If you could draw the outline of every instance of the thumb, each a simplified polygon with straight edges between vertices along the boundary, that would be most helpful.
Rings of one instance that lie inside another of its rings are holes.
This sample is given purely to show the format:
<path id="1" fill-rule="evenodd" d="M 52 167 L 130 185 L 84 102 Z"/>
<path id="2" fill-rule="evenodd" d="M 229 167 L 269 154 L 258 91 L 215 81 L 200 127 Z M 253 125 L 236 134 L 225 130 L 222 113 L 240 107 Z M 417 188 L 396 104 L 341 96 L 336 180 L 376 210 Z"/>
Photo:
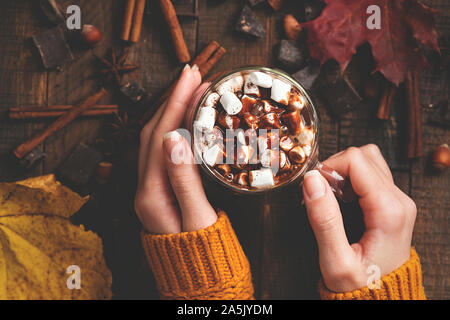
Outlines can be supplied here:
<path id="1" fill-rule="evenodd" d="M 194 161 L 191 149 L 186 140 L 175 130 L 165 134 L 163 138 L 163 147 L 166 167 L 171 186 L 174 192 L 181 210 L 182 218 L 182 231 L 193 231 L 205 228 L 215 223 L 217 219 L 217 215 L 215 211 L 211 206 L 206 198 L 200 176 Z"/>
<path id="2" fill-rule="evenodd" d="M 348 242 L 345 232 L 342 217 L 338 203 L 328 183 L 317 170 L 313 170 L 306 173 L 303 184 L 303 194 L 309 220 L 318 244 L 321 269 L 328 266 L 331 268 L 341 261 L 346 261 L 349 256 L 353 251 Z"/>

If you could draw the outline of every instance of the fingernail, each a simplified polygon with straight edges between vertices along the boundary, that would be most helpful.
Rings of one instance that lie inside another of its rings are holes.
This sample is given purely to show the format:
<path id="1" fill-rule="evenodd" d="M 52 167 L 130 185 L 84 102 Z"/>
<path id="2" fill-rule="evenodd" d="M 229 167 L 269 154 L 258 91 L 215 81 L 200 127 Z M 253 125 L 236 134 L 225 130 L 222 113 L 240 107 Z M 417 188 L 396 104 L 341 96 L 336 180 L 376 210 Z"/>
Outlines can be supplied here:
<path id="1" fill-rule="evenodd" d="M 198 68 L 197 64 L 194 64 L 191 69 L 195 71 L 199 70 L 199 66 Z"/>
<path id="2" fill-rule="evenodd" d="M 324 196 L 325 194 L 325 185 L 322 180 L 321 175 L 318 170 L 311 170 L 306 173 L 304 178 L 304 182 L 303 183 L 304 189 L 309 200 L 315 200 Z"/>
<path id="3" fill-rule="evenodd" d="M 187 63 L 183 69 L 183 71 L 190 69 L 191 69 L 190 65 L 188 64 Z"/>
<path id="4" fill-rule="evenodd" d="M 164 141 L 168 139 L 169 139 L 174 142 L 179 140 L 181 136 L 177 131 L 171 131 L 164 134 L 163 138 L 163 142 Z"/>

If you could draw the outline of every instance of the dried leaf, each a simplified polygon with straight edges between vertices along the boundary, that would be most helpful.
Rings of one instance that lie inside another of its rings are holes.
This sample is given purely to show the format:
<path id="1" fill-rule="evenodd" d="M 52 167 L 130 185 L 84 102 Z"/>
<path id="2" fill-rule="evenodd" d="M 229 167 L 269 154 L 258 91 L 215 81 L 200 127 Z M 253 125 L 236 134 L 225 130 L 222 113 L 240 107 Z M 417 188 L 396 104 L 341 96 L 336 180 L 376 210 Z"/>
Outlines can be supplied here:
<path id="1" fill-rule="evenodd" d="M 106 299 L 111 298 L 111 274 L 105 263 L 103 256 L 102 241 L 96 234 L 90 231 L 85 231 L 83 226 L 75 226 L 68 219 L 87 201 L 87 197 L 83 198 L 57 182 L 52 174 L 13 183 L 0 183 L 0 299 Z M 81 272 L 81 289 L 68 289 L 67 280 L 70 275 L 65 272 L 70 265 L 77 265 Z"/>
<path id="2" fill-rule="evenodd" d="M 376 66 L 375 71 L 380 71 L 389 80 L 397 85 L 404 80 L 408 71 L 426 64 L 426 60 L 422 51 L 419 47 L 419 43 L 438 51 L 437 34 L 435 27 L 434 16 L 435 11 L 414 0 L 323 0 L 327 5 L 318 18 L 300 25 L 308 31 L 308 44 L 311 56 L 318 59 L 323 63 L 331 58 L 339 62 L 341 70 L 345 69 L 359 46 L 366 42 L 370 43 Z M 370 5 L 377 5 L 381 10 L 381 29 L 368 29 L 366 20 L 371 16 L 365 12 Z"/>

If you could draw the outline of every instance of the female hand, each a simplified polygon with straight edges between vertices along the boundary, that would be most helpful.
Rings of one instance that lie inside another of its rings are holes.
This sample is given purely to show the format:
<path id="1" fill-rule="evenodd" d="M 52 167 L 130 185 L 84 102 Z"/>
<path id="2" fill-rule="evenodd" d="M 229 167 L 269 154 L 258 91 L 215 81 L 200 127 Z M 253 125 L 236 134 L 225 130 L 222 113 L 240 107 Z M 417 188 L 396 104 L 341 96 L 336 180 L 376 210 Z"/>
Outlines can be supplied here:
<path id="1" fill-rule="evenodd" d="M 208 86 L 207 82 L 200 86 L 201 76 L 195 64 L 191 69 L 188 64 L 182 72 L 172 94 L 141 131 L 138 173 L 139 177 L 137 193 L 135 199 L 135 207 L 137 214 L 145 229 L 149 232 L 157 234 L 166 234 L 197 230 L 208 227 L 216 222 L 217 218 L 216 212 L 211 206 L 206 198 L 199 173 L 195 164 L 190 146 L 185 139 L 174 130 L 181 127 L 188 105 L 194 103 Z M 178 156 L 176 163 L 172 162 L 172 154 Z"/>
<path id="2" fill-rule="evenodd" d="M 365 232 L 359 242 L 350 245 L 347 239 L 340 210 L 337 201 L 326 180 L 315 170 L 306 175 L 303 185 L 303 192 L 309 220 L 318 243 L 320 268 L 325 286 L 330 290 L 336 292 L 347 292 L 362 288 L 370 284 L 369 277 L 374 270 L 378 270 L 381 277 L 393 271 L 409 260 L 412 234 L 417 210 L 414 202 L 395 185 L 389 168 L 378 147 L 372 144 L 358 148 L 352 147 L 329 158 L 324 163 L 349 177 L 354 190 L 359 196 L 359 203 L 364 214 Z"/>

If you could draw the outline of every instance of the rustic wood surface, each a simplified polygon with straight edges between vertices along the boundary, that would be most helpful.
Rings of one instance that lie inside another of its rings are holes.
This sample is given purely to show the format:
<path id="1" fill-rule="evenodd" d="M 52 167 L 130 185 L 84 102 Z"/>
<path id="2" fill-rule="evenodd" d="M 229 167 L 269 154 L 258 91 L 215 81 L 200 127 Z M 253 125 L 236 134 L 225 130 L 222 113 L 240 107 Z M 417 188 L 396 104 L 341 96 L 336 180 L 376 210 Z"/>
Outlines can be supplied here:
<path id="1" fill-rule="evenodd" d="M 0 142 L 0 181 L 10 181 L 56 171 L 58 166 L 80 142 L 94 143 L 104 122 L 97 119 L 78 119 L 42 145 L 47 155 L 45 161 L 30 172 L 22 171 L 11 158 L 12 150 L 36 132 L 49 124 L 49 120 L 35 121 L 12 121 L 7 118 L 7 108 L 18 106 L 42 106 L 56 104 L 75 104 L 96 90 L 101 83 L 95 76 L 98 66 L 93 54 L 104 56 L 113 45 L 120 45 L 119 40 L 124 1 L 96 0 L 59 1 L 63 9 L 69 4 L 79 4 L 82 11 L 82 22 L 96 25 L 103 32 L 103 41 L 94 49 L 74 48 L 75 59 L 60 72 L 45 70 L 29 37 L 52 27 L 39 8 L 38 1 L 18 0 L 0 2 Z M 450 299 L 450 217 L 450 172 L 437 174 L 430 170 L 428 154 L 440 144 L 450 142 L 450 131 L 427 124 L 428 111 L 424 107 L 424 153 L 428 156 L 410 163 L 404 156 L 406 107 L 401 98 L 396 100 L 391 118 L 384 122 L 375 120 L 376 105 L 368 102 L 339 120 L 331 117 L 321 101 L 320 92 L 312 92 L 321 115 L 320 158 L 324 159 L 333 154 L 350 146 L 371 143 L 379 145 L 391 168 L 398 186 L 416 201 L 418 212 L 413 241 L 422 261 L 424 282 L 427 296 L 432 299 Z M 206 181 L 205 187 L 212 204 L 227 211 L 244 249 L 250 259 L 257 298 L 268 299 L 304 299 L 318 298 L 317 283 L 320 275 L 318 265 L 316 243 L 300 201 L 301 196 L 298 187 L 266 198 L 236 197 Z M 133 198 L 136 179 L 135 168 L 136 145 L 131 145 L 123 152 L 127 157 L 114 177 L 121 184 L 101 185 L 94 184 L 78 192 L 93 194 L 93 198 L 74 218 L 74 222 L 84 224 L 103 238 L 106 261 L 112 272 L 114 297 L 121 299 L 142 298 L 158 298 L 154 280 L 146 262 L 139 239 L 140 226 L 133 210 Z M 227 49 L 226 56 L 212 69 L 211 74 L 243 65 L 257 65 L 278 66 L 273 54 L 273 48 L 280 38 L 282 12 L 274 13 L 270 7 L 262 5 L 254 9 L 267 32 L 266 38 L 257 40 L 236 33 L 233 27 L 244 1 L 199 0 L 198 18 L 182 17 L 180 22 L 192 57 L 211 40 L 216 40 Z M 139 70 L 124 78 L 136 80 L 155 97 L 162 92 L 176 77 L 182 67 L 178 63 L 156 1 L 148 1 L 140 42 L 131 47 L 128 61 L 140 66 Z M 449 98 L 448 81 L 433 70 L 426 70 L 421 79 L 422 99 L 425 105 Z M 446 0 L 426 0 L 427 4 L 441 12 L 437 19 L 439 34 L 450 33 L 450 3 Z M 353 205 L 342 208 L 350 239 L 358 239 L 362 228 L 361 215 Z M 101 103 L 117 102 L 117 94 L 113 93 Z M 262 203 L 271 203 L 269 208 Z"/>

